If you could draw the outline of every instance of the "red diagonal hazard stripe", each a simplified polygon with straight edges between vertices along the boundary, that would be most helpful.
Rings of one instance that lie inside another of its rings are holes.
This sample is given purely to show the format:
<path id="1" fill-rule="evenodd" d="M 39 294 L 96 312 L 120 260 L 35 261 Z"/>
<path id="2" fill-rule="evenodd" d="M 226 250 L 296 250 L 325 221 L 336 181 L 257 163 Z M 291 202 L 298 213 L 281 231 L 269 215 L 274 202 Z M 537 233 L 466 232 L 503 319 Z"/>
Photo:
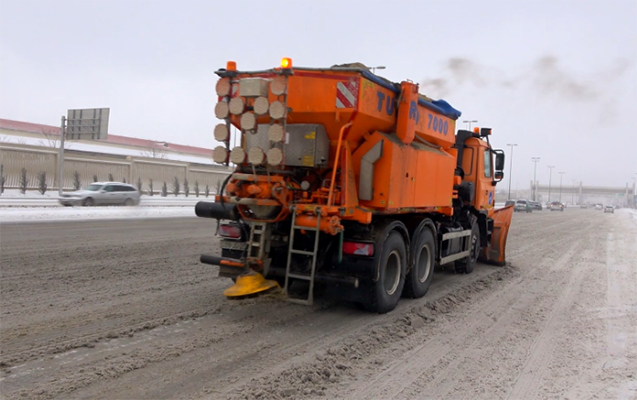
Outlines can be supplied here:
<path id="1" fill-rule="evenodd" d="M 351 80 L 346 82 L 337 82 L 336 105 L 337 108 L 357 108 L 358 84 L 356 80 Z"/>

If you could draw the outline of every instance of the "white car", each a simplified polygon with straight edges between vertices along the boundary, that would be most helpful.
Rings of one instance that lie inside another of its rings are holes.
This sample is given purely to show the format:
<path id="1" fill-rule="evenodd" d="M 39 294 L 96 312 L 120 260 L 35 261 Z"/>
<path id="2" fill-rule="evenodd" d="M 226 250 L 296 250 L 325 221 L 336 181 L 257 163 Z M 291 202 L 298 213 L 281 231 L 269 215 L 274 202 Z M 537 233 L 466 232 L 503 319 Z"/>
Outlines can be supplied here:
<path id="1" fill-rule="evenodd" d="M 67 206 L 85 206 L 108 205 L 122 205 L 129 206 L 138 205 L 140 201 L 140 192 L 133 186 L 125 183 L 117 182 L 95 182 L 81 190 L 62 194 L 59 200 L 60 204 Z"/>
<path id="2" fill-rule="evenodd" d="M 604 213 L 611 212 L 609 213 L 614 213 L 614 207 L 610 205 L 606 205 L 604 208 Z"/>

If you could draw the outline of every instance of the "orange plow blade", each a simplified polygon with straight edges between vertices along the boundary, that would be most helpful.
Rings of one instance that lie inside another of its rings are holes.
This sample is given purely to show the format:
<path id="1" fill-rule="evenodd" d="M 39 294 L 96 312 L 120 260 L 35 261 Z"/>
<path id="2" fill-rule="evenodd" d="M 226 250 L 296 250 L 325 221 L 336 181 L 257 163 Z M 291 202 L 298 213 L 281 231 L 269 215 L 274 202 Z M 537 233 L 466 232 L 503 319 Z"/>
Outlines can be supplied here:
<path id="1" fill-rule="evenodd" d="M 488 247 L 482 250 L 481 256 L 481 260 L 497 265 L 504 266 L 506 261 L 505 257 L 505 253 L 507 237 L 514 209 L 513 206 L 508 206 L 498 210 L 495 210 L 492 216 L 494 223 L 493 234 L 492 232 L 491 242 Z"/>

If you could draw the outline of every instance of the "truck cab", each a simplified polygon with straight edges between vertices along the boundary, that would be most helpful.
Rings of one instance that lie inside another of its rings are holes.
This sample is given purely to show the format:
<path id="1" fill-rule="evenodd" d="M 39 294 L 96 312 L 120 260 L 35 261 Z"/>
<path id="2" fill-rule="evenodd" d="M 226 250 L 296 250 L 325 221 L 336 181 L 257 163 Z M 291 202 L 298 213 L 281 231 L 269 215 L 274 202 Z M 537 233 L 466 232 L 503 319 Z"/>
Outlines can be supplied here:
<path id="1" fill-rule="evenodd" d="M 503 179 L 504 159 L 504 154 L 502 150 L 495 150 L 491 148 L 488 138 L 491 133 L 491 129 L 485 128 L 478 130 L 472 131 L 460 130 L 456 137 L 456 147 L 458 151 L 457 167 L 456 174 L 461 177 L 462 183 L 458 186 L 459 195 L 465 206 L 471 206 L 479 212 L 489 213 L 489 210 L 493 210 L 495 205 L 495 188 L 497 183 Z"/>

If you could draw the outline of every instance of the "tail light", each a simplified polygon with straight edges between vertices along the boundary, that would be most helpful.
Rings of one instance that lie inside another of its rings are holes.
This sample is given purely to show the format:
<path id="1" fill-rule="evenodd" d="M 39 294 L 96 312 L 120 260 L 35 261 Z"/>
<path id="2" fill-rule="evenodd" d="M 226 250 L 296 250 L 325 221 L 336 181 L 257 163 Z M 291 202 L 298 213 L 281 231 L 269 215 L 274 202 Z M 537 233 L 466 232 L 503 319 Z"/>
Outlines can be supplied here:
<path id="1" fill-rule="evenodd" d="M 344 254 L 350 255 L 369 256 L 374 256 L 374 244 L 370 243 L 350 242 L 344 242 L 342 250 Z"/>
<path id="2" fill-rule="evenodd" d="M 225 224 L 221 224 L 219 227 L 219 231 L 218 232 L 219 236 L 227 238 L 237 239 L 241 238 L 241 230 L 238 226 L 234 225 Z"/>

